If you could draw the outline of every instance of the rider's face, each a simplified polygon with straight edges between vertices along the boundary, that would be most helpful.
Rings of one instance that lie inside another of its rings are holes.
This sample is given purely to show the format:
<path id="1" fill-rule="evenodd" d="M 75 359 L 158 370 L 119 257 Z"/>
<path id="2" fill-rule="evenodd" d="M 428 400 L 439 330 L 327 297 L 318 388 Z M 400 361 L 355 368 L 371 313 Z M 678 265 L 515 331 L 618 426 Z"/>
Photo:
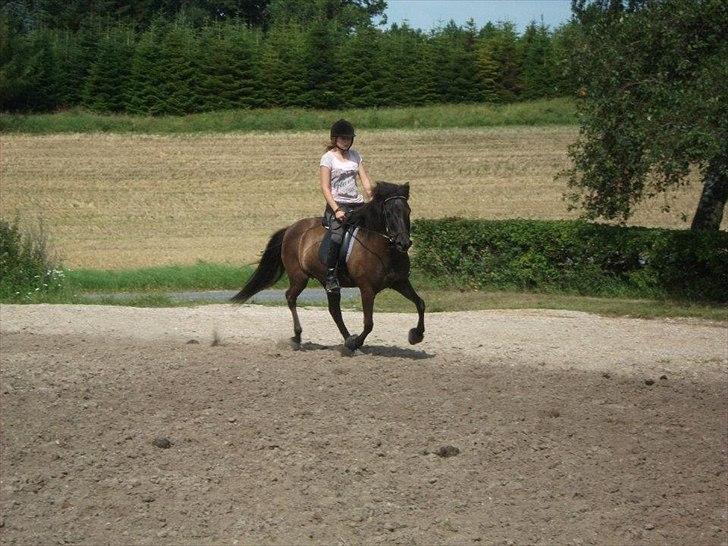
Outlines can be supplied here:
<path id="1" fill-rule="evenodd" d="M 338 136 L 336 139 L 336 143 L 337 147 L 344 150 L 348 150 L 351 146 L 353 142 L 353 138 L 351 137 Z"/>

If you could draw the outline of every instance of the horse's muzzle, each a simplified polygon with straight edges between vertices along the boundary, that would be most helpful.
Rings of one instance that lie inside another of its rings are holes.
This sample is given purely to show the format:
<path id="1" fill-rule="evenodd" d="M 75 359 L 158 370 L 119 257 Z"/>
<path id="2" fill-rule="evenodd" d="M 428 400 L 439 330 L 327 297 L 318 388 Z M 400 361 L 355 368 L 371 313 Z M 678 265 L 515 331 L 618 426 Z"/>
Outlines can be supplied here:
<path id="1" fill-rule="evenodd" d="M 395 247 L 398 251 L 403 252 L 407 252 L 410 247 L 411 247 L 412 243 L 410 239 L 406 239 L 404 240 L 397 240 L 395 243 Z"/>

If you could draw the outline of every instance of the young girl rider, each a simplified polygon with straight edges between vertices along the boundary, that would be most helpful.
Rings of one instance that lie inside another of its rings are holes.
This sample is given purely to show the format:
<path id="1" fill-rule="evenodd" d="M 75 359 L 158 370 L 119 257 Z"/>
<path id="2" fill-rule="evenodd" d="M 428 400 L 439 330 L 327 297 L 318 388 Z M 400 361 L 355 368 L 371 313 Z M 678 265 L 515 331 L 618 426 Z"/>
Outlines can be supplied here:
<path id="1" fill-rule="evenodd" d="M 372 198 L 372 185 L 364 167 L 361 155 L 351 147 L 355 136 L 354 127 L 347 120 L 341 119 L 332 124 L 330 135 L 331 141 L 320 161 L 320 185 L 327 204 L 324 215 L 326 224 L 331 232 L 331 239 L 326 262 L 327 269 L 325 283 L 326 292 L 339 292 L 339 284 L 337 276 L 337 268 L 338 256 L 345 230 L 346 218 L 349 212 L 363 205 L 365 201 L 356 184 L 356 176 L 359 175 L 367 200 Z"/>

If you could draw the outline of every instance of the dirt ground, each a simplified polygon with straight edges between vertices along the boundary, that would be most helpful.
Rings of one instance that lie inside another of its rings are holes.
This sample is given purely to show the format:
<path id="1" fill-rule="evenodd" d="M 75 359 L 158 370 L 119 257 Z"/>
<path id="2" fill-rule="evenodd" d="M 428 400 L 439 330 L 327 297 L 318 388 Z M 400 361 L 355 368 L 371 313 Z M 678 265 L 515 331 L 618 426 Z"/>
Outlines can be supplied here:
<path id="1" fill-rule="evenodd" d="M 724 325 L 691 320 L 638 320 L 560 311 L 488 311 L 428 314 L 425 341 L 410 347 L 405 339 L 416 318 L 409 314 L 378 314 L 365 350 L 352 356 L 343 353 L 332 322 L 323 309 L 302 309 L 304 345 L 296 352 L 286 343 L 292 326 L 287 308 L 215 305 L 192 308 L 152 309 L 95 306 L 0 306 L 2 376 L 0 540 L 1 544 L 478 544 L 725 544 L 728 540 L 728 397 L 728 332 Z M 344 314 L 353 332 L 362 324 L 358 313 Z M 171 442 L 167 449 L 153 444 L 161 437 Z"/>

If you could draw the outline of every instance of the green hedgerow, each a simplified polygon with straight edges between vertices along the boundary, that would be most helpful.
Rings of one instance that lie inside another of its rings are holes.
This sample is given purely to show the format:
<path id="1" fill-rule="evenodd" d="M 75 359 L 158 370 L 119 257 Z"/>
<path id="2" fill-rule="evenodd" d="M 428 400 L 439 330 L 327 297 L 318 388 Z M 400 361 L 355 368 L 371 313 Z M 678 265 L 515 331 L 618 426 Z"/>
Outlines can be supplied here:
<path id="1" fill-rule="evenodd" d="M 515 290 L 553 291 L 599 296 L 670 298 L 723 302 L 728 301 L 728 233 L 612 226 L 579 221 L 508 220 L 504 221 L 467 220 L 454 218 L 439 220 L 418 220 L 412 225 L 416 252 L 413 264 L 423 272 L 446 283 L 470 286 Z"/>
<path id="2" fill-rule="evenodd" d="M 41 221 L 37 230 L 21 230 L 18 218 L 13 223 L 0 218 L 0 301 L 11 302 L 25 302 L 36 301 L 39 297 L 49 293 L 58 292 L 65 286 L 65 277 L 63 271 L 53 263 L 48 252 L 47 237 Z"/>

